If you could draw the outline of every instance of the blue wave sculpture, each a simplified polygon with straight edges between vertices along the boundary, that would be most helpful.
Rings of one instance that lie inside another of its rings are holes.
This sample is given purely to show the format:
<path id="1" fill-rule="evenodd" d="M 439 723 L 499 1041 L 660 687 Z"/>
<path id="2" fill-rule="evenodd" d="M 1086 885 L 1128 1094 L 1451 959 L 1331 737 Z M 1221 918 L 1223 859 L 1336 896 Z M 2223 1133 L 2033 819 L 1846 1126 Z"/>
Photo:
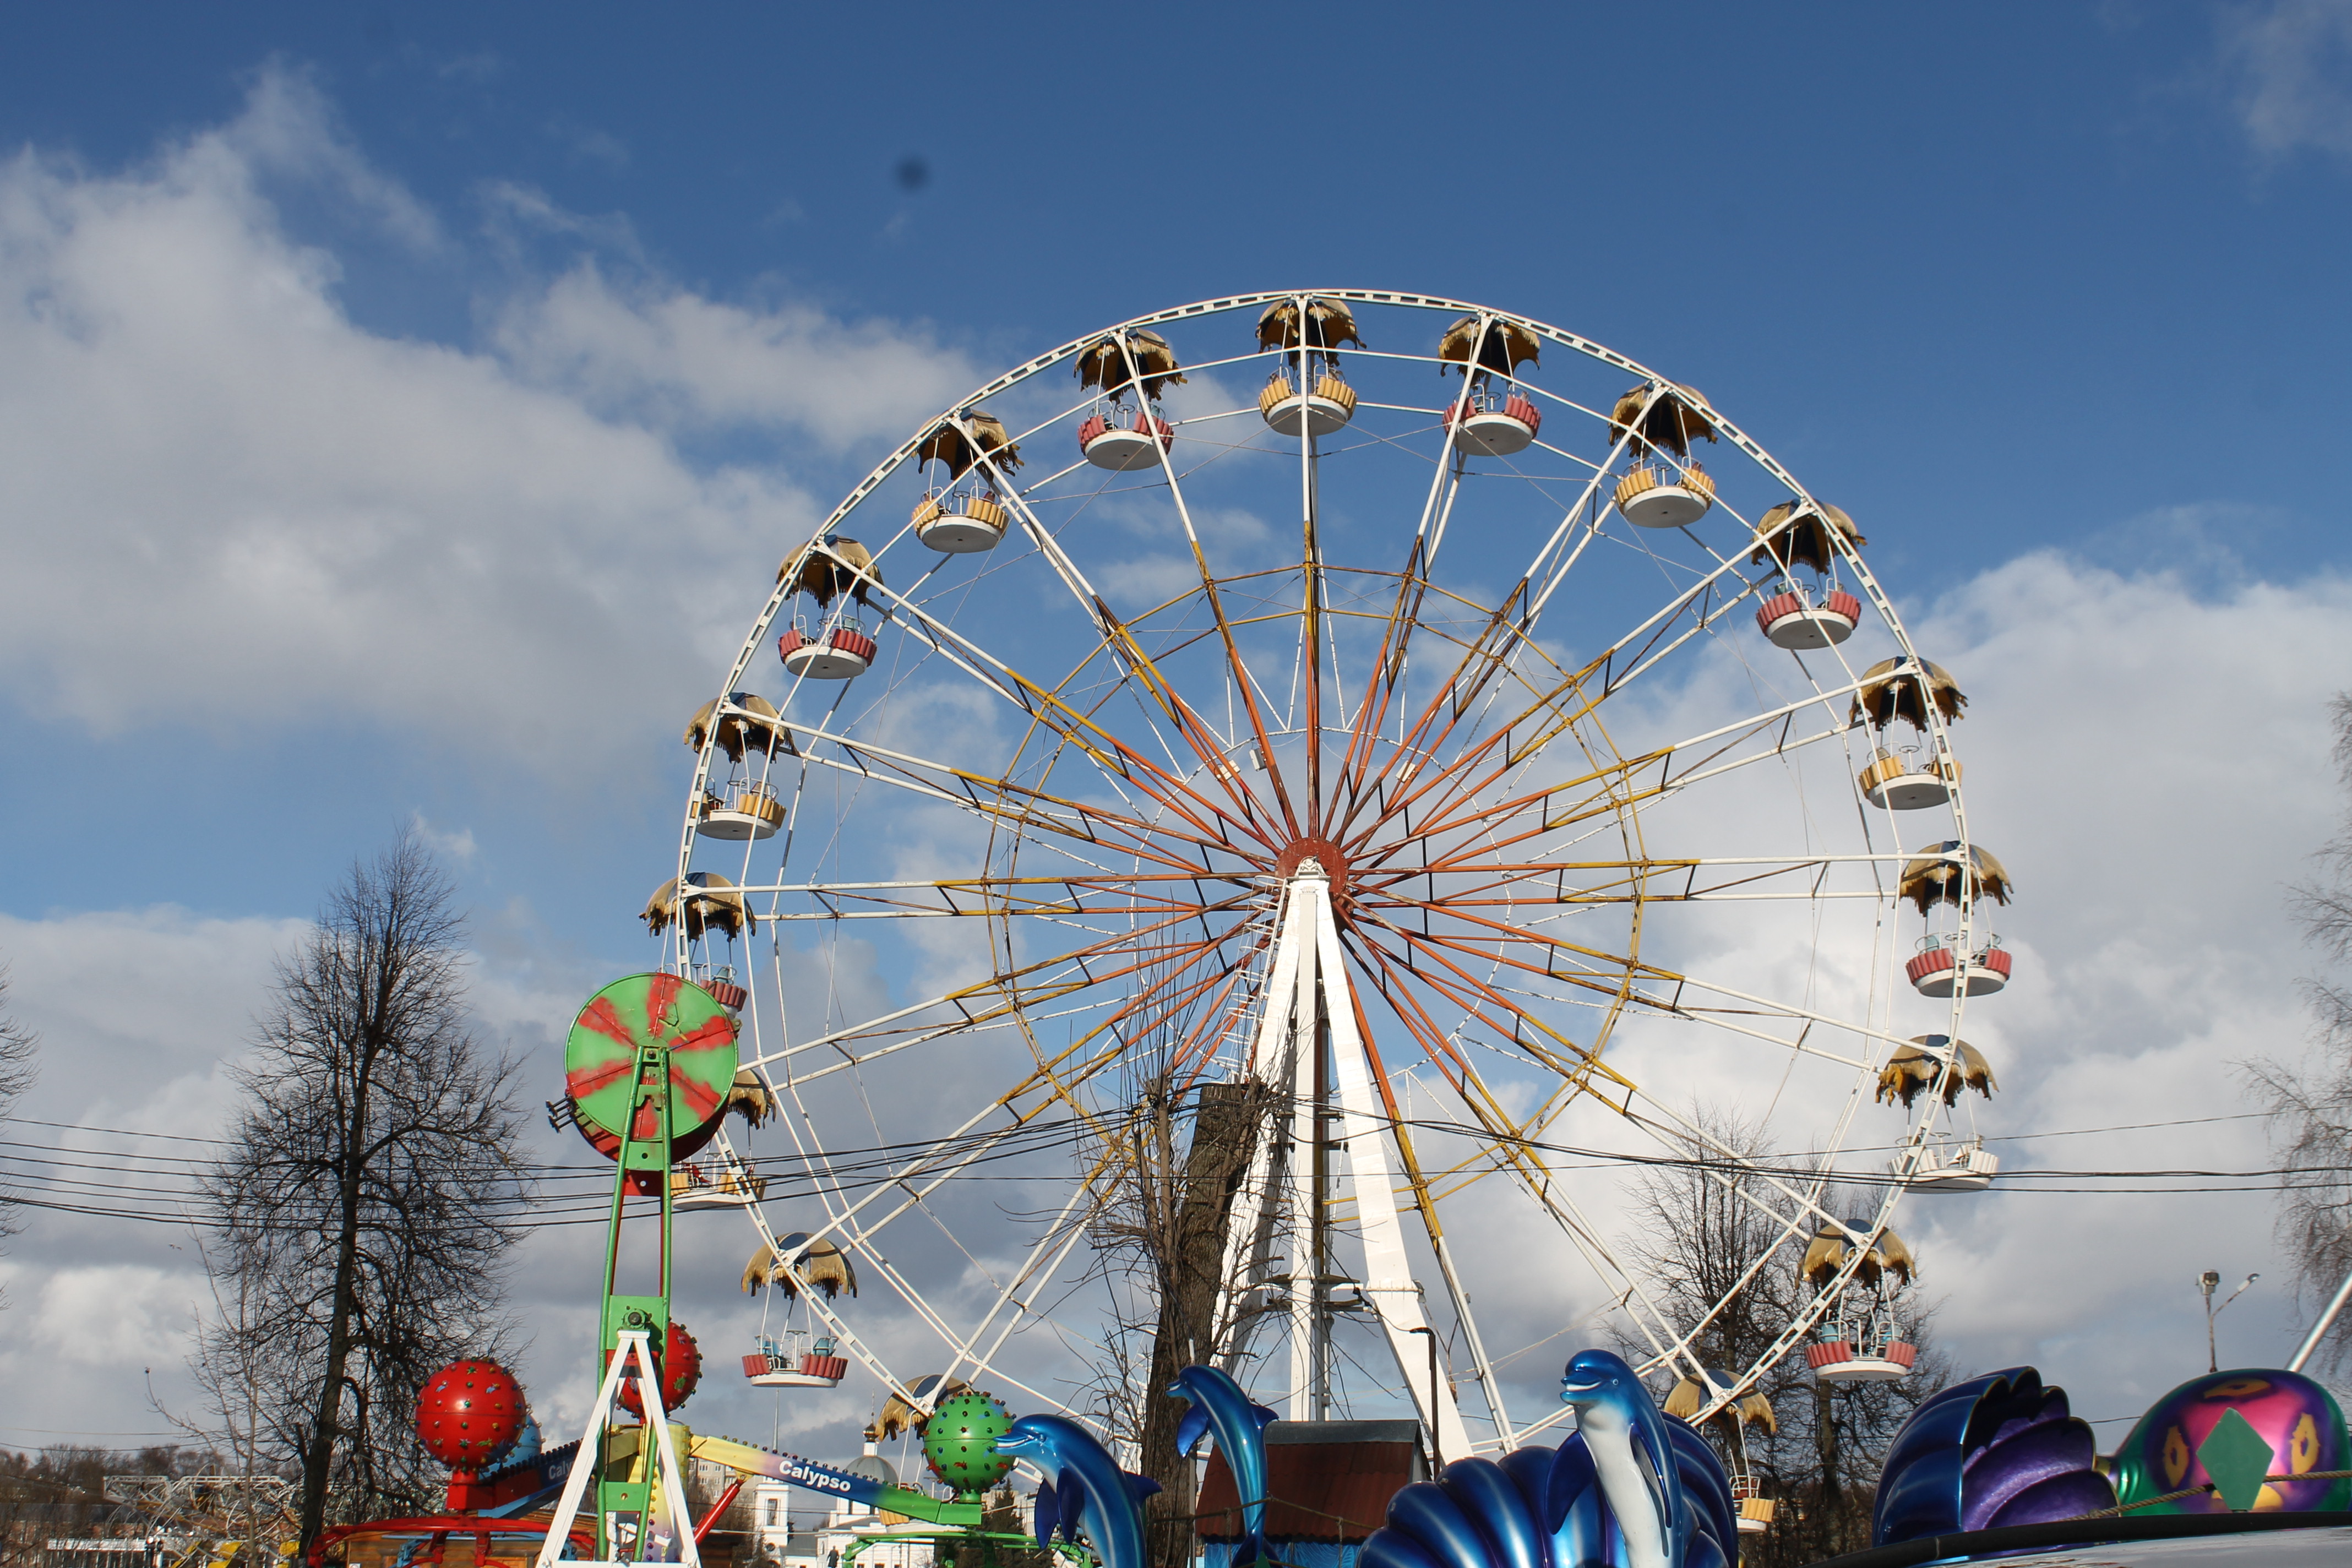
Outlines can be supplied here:
<path id="1" fill-rule="evenodd" d="M 1688 1425 L 1661 1414 L 1629 1364 L 1606 1351 L 1585 1351 L 1570 1361 L 1563 1383 L 1563 1399 L 1576 1408 L 1577 1429 L 1555 1450 L 1531 1445 L 1496 1461 L 1470 1458 L 1449 1465 L 1437 1481 L 1407 1485 L 1391 1500 L 1385 1522 L 1361 1548 L 1360 1568 L 1730 1568 L 1736 1561 L 1736 1526 L 1727 1476 L 1716 1454 Z"/>
<path id="2" fill-rule="evenodd" d="M 1873 1542 L 1881 1545 L 1939 1534 L 2069 1519 L 2116 1506 L 2112 1483 L 2095 1468 L 2095 1444 L 2088 1424 L 2071 1415 L 2063 1389 L 2042 1384 L 2035 1368 L 2017 1367 L 1980 1376 L 1941 1390 L 1916 1411 L 1889 1448 L 1874 1500 Z"/>

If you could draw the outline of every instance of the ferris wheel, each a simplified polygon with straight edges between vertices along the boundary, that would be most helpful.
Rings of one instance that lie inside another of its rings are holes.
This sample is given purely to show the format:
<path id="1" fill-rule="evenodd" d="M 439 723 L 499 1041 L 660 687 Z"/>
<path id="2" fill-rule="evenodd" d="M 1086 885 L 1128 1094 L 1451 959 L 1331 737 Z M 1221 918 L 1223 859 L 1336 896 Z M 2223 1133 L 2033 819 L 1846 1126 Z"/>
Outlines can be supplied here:
<path id="1" fill-rule="evenodd" d="M 1910 643 L 1845 511 L 1819 500 L 1702 395 L 1582 337 L 1507 311 L 1413 294 L 1326 290 L 1234 296 L 1152 313 L 1075 341 L 999 376 L 920 428 L 783 558 L 726 682 L 686 731 L 696 760 L 673 876 L 646 908 L 669 967 L 740 1013 L 740 1055 L 778 1115 L 743 1151 L 720 1133 L 698 1193 L 751 1216 L 757 1279 L 782 1287 L 805 1347 L 768 1336 L 746 1372 L 790 1386 L 872 1375 L 877 1397 L 914 1410 L 965 1384 L 1080 1415 L 1095 1397 L 1120 1302 L 1097 1258 L 1105 1220 L 1133 1190 L 1137 1099 L 1255 1086 L 1246 1163 L 1217 1223 L 1216 1345 L 1237 1377 L 1295 1418 L 1412 1413 L 1450 1456 L 1514 1446 L 1560 1419 L 1553 1380 L 1565 1352 L 1616 1336 L 1664 1378 L 1697 1376 L 1707 1415 L 1748 1393 L 1764 1369 L 1851 1317 L 1858 1279 L 1883 1295 L 1883 1236 L 1906 1192 L 1981 1188 L 1992 1158 L 1950 1129 L 1953 1097 L 1990 1072 L 1959 1031 L 1964 1001 L 2007 984 L 2013 963 L 1984 919 L 2009 878 L 1970 835 L 1949 731 L 1965 699 Z M 1665 1168 L 1713 1184 L 1768 1217 L 1775 1246 L 1749 1269 L 1808 1270 L 1812 1304 L 1734 1365 L 1707 1363 L 1708 1309 L 1675 1304 L 1642 1266 L 1635 1184 Z"/>

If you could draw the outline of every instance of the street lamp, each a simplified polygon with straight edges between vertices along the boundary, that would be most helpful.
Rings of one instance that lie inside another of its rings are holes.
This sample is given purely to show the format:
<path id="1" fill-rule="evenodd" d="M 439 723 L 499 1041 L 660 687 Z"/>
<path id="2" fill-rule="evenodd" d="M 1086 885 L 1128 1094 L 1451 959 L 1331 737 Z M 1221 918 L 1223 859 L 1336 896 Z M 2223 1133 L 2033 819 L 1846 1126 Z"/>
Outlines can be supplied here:
<path id="1" fill-rule="evenodd" d="M 2200 1276 L 2198 1281 L 2203 1299 L 2208 1328 L 2209 1348 L 2209 1373 L 2218 1372 L 2218 1359 L 2216 1347 L 2215 1319 L 2260 1277 L 2258 1273 L 2249 1275 L 2235 1290 L 2216 1308 L 2213 1299 L 2221 1277 L 2218 1271 L 2209 1269 Z"/>
<path id="2" fill-rule="evenodd" d="M 1428 1407 L 1433 1465 L 1437 1475 L 1443 1475 L 1444 1467 L 1440 1445 L 1439 1422 L 1438 1345 L 1435 1331 L 1427 1325 L 1409 1329 L 1410 1333 L 1426 1336 L 1427 1340 L 1431 1398 Z"/>

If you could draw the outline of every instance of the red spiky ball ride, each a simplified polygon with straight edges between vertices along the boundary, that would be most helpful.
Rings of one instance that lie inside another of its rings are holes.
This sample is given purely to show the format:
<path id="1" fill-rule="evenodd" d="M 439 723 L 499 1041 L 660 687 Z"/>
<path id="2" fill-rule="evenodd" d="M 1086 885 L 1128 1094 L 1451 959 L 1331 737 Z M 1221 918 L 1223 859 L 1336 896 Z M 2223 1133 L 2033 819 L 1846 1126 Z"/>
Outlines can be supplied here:
<path id="1" fill-rule="evenodd" d="M 516 1441 L 530 1415 L 522 1392 L 511 1374 L 492 1361 L 467 1359 L 452 1363 L 428 1379 L 418 1401 L 417 1429 L 425 1447 L 438 1461 L 463 1474 L 476 1471 Z"/>
<path id="2" fill-rule="evenodd" d="M 675 1319 L 668 1325 L 664 1346 L 656 1355 L 656 1365 L 660 1373 L 662 1404 L 667 1414 L 674 1414 L 692 1394 L 699 1382 L 703 1363 L 697 1340 Z M 636 1387 L 636 1378 L 633 1375 L 623 1382 L 615 1400 L 628 1411 L 642 1417 L 645 1412 Z"/>

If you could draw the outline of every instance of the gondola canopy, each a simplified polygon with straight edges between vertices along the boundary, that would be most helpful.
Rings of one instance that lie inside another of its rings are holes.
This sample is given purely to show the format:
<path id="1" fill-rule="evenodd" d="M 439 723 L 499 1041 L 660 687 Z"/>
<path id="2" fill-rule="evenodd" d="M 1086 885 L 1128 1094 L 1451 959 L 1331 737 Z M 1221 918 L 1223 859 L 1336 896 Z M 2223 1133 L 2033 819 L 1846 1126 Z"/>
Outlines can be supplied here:
<path id="1" fill-rule="evenodd" d="M 778 581 L 782 582 L 797 569 L 796 586 L 814 598 L 820 607 L 829 605 L 836 595 L 848 592 L 859 604 L 871 607 L 866 589 L 887 585 L 869 552 L 856 540 L 828 534 L 789 554 L 779 567 Z"/>
<path id="2" fill-rule="evenodd" d="M 1971 897 L 1988 897 L 2003 905 L 2008 903 L 2013 888 L 2004 867 L 1990 851 L 1978 845 L 1969 847 L 1964 868 L 1960 840 L 1946 840 L 1933 850 L 1907 862 L 1898 882 L 1898 898 L 1912 901 L 1923 916 L 1937 903 L 1960 904 L 1964 882 Z"/>
<path id="3" fill-rule="evenodd" d="M 865 1436 L 870 1442 L 888 1441 L 909 1430 L 919 1433 L 927 1424 L 929 1416 L 895 1390 Z M 970 1384 L 961 1380 L 947 1380 L 940 1373 L 921 1375 L 908 1387 L 915 1399 L 934 1407 L 957 1394 L 970 1391 Z"/>
<path id="4" fill-rule="evenodd" d="M 1899 1100 L 1907 1110 L 1919 1094 L 1932 1092 L 1938 1079 L 1944 1076 L 1946 1061 L 1953 1060 L 1952 1072 L 1944 1081 L 1943 1099 L 1948 1107 L 1954 1104 L 1964 1089 L 1973 1089 L 1989 1099 L 1999 1088 L 1986 1058 L 1971 1045 L 1960 1041 L 1954 1060 L 1948 1036 L 1926 1035 L 1895 1050 L 1879 1074 L 1877 1100 L 1887 1104 Z"/>
<path id="5" fill-rule="evenodd" d="M 1446 331 L 1439 345 L 1439 358 L 1469 374 L 1475 344 L 1476 370 L 1512 375 L 1520 363 L 1538 363 L 1541 341 L 1530 331 L 1517 322 L 1489 319 L 1481 333 L 1481 319 L 1475 315 L 1462 317 Z"/>
<path id="6" fill-rule="evenodd" d="M 1664 1414 L 1685 1421 L 1693 1420 L 1713 1394 L 1707 1382 L 1694 1373 L 1684 1376 L 1670 1392 L 1662 1408 Z M 1759 1392 L 1751 1392 L 1717 1413 L 1718 1420 L 1735 1421 L 1740 1426 L 1759 1426 L 1769 1434 L 1777 1434 L 1777 1418 L 1769 1398 Z M 1709 1368 L 1706 1375 L 1716 1388 L 1728 1388 L 1733 1382 L 1727 1374 Z"/>
<path id="7" fill-rule="evenodd" d="M 916 450 L 919 463 L 941 462 L 948 467 L 951 479 L 961 479 L 985 455 L 997 471 L 1008 473 L 1024 466 L 1017 443 L 1013 443 L 1002 421 L 994 415 L 973 411 L 961 416 L 961 427 L 956 420 L 945 421 L 924 438 Z"/>
<path id="8" fill-rule="evenodd" d="M 1144 397 L 1157 401 L 1167 385 L 1185 384 L 1173 351 L 1162 336 L 1147 330 L 1133 329 L 1122 334 L 1109 333 L 1078 353 L 1074 372 L 1084 386 L 1097 388 L 1109 398 L 1118 399 L 1140 382 Z"/>
<path id="9" fill-rule="evenodd" d="M 724 1102 L 724 1108 L 736 1111 L 750 1128 L 756 1129 L 763 1125 L 774 1113 L 776 1108 L 773 1097 L 754 1068 L 746 1066 L 737 1071 Z"/>
<path id="10" fill-rule="evenodd" d="M 1876 662 L 1865 670 L 1850 715 L 1856 721 L 1866 719 L 1874 727 L 1884 730 L 1898 719 L 1923 731 L 1927 730 L 1926 701 L 1932 700 L 1940 717 L 1948 724 L 1962 717 L 1968 700 L 1948 671 L 1938 665 L 1906 655 Z M 1925 669 L 1926 698 L 1922 697 L 1921 668 Z"/>
<path id="11" fill-rule="evenodd" d="M 1909 1249 L 1893 1230 L 1884 1231 L 1857 1265 L 1853 1279 L 1867 1287 L 1875 1287 L 1883 1274 L 1893 1275 L 1903 1286 L 1912 1283 L 1916 1266 Z M 1803 1258 L 1799 1271 L 1805 1281 L 1817 1287 L 1827 1284 L 1846 1264 L 1853 1244 L 1844 1227 L 1827 1224 L 1817 1232 Z"/>
<path id="12" fill-rule="evenodd" d="M 1611 438 L 1613 444 L 1632 429 L 1640 442 L 1680 458 L 1687 457 L 1692 443 L 1701 437 L 1711 443 L 1717 439 L 1712 422 L 1711 408 L 1702 393 L 1686 385 L 1659 384 L 1633 388 L 1620 397 L 1611 416 Z"/>
<path id="13" fill-rule="evenodd" d="M 797 1296 L 799 1289 L 786 1267 L 787 1260 L 807 1284 L 831 1300 L 845 1291 L 852 1297 L 857 1296 L 857 1283 L 849 1258 L 830 1239 L 811 1240 L 806 1233 L 797 1232 L 778 1237 L 772 1246 L 764 1244 L 753 1254 L 741 1278 L 741 1289 L 745 1294 L 755 1294 L 762 1285 L 772 1285 L 788 1296 Z"/>
<path id="14" fill-rule="evenodd" d="M 1363 346 L 1350 310 L 1343 303 L 1313 296 L 1305 301 L 1303 346 L 1311 351 L 1328 352 L 1344 342 Z M 1289 299 L 1267 307 L 1257 323 L 1257 341 L 1261 349 L 1295 349 L 1302 346 L 1301 308 L 1298 300 Z"/>
<path id="15" fill-rule="evenodd" d="M 720 930 L 731 938 L 757 929 L 757 922 L 731 881 L 720 873 L 699 871 L 688 874 L 682 899 L 677 879 L 665 883 L 648 900 L 640 916 L 653 934 L 660 934 L 677 918 L 683 918 L 688 939 L 698 940 L 709 929 Z"/>
<path id="16" fill-rule="evenodd" d="M 719 716 L 720 698 L 703 704 L 689 721 L 683 737 L 686 745 L 698 753 L 709 740 L 732 762 L 740 763 L 747 751 L 772 754 L 790 750 L 779 723 L 778 710 L 755 693 L 730 692 L 723 700 L 731 711 Z"/>
<path id="17" fill-rule="evenodd" d="M 1801 565 L 1818 574 L 1827 574 L 1835 557 L 1839 539 L 1853 549 L 1867 544 L 1847 512 L 1828 503 L 1793 500 L 1780 503 L 1766 511 L 1756 526 L 1759 542 L 1749 556 L 1752 563 L 1770 563 L 1784 574 Z"/>

